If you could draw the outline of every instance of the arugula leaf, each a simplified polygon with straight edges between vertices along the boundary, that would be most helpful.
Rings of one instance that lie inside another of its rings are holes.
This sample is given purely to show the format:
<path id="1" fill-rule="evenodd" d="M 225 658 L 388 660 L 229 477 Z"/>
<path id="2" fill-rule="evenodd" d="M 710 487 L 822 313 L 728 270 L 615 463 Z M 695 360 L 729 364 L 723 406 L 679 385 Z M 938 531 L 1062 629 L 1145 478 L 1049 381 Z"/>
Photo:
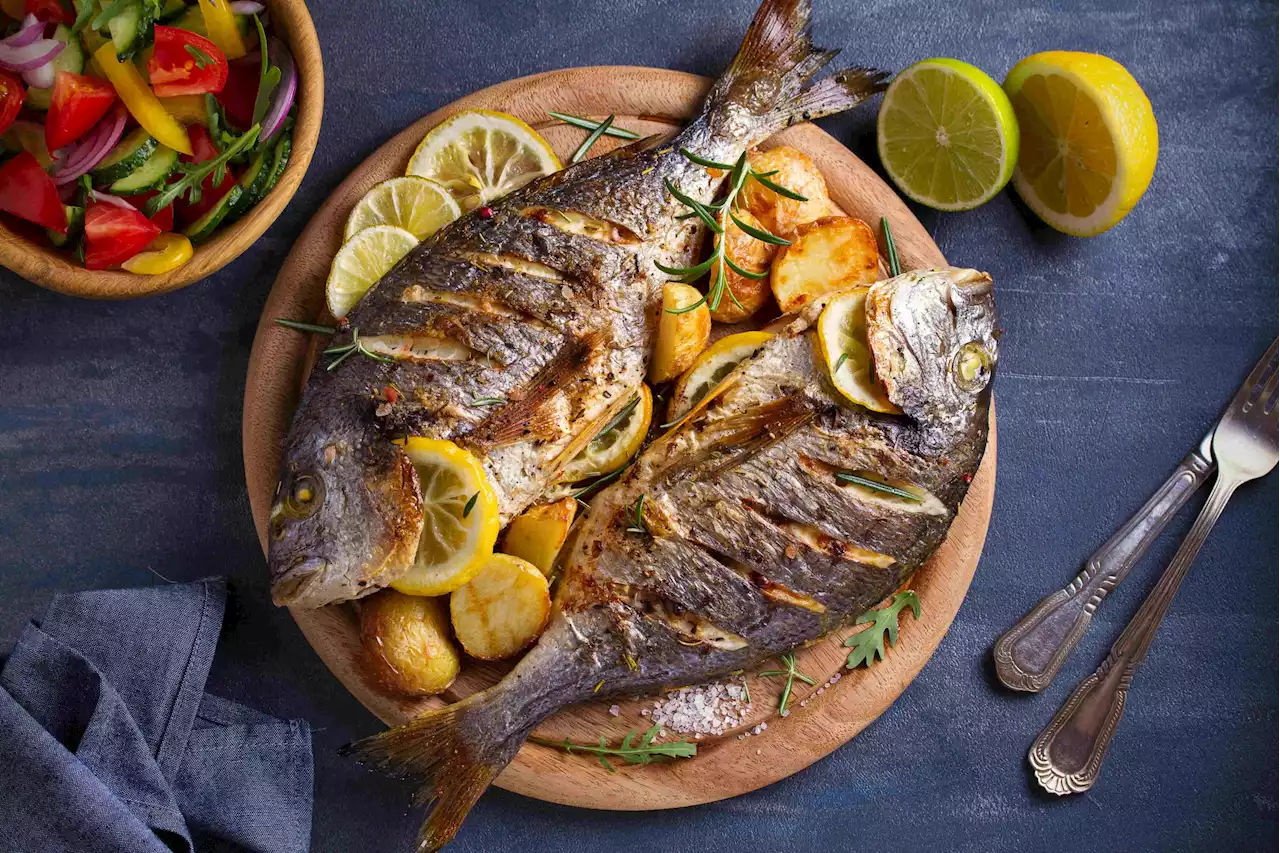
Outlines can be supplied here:
<path id="1" fill-rule="evenodd" d="M 77 34 L 87 26 L 93 17 L 94 5 L 94 0 L 73 0 L 74 5 L 76 12 L 76 17 L 71 29 L 72 34 Z"/>
<path id="2" fill-rule="evenodd" d="M 198 69 L 203 70 L 216 64 L 215 60 L 206 52 L 197 46 L 192 44 L 188 44 L 184 46 L 186 51 L 192 56 Z"/>
<path id="3" fill-rule="evenodd" d="M 884 634 L 888 634 L 889 647 L 896 645 L 898 635 L 899 615 L 903 609 L 910 607 L 913 617 L 919 620 L 922 606 L 917 594 L 910 589 L 895 595 L 885 607 L 868 611 L 855 621 L 856 625 L 869 623 L 870 627 L 849 637 L 843 645 L 853 648 L 847 657 L 846 668 L 853 669 L 865 663 L 868 667 L 878 659 L 883 661 L 886 651 Z"/>
<path id="4" fill-rule="evenodd" d="M 254 106 L 252 124 L 257 125 L 261 124 L 269 107 L 271 94 L 280 82 L 282 73 L 280 68 L 270 64 L 267 40 L 265 29 L 259 16 L 253 15 L 258 34 L 261 56 L 261 67 L 260 80 Z"/>
<path id="5" fill-rule="evenodd" d="M 661 727 L 656 724 L 641 735 L 638 743 L 636 742 L 637 730 L 630 731 L 624 738 L 619 747 L 609 747 L 603 734 L 597 744 L 578 744 L 566 740 L 558 742 L 531 736 L 530 741 L 546 746 L 561 749 L 569 753 L 580 752 L 594 755 L 607 770 L 615 772 L 614 766 L 609 762 L 607 757 L 622 758 L 626 763 L 635 765 L 646 764 L 662 758 L 689 758 L 697 755 L 697 744 L 686 740 L 668 743 L 653 743 Z"/>
<path id="6" fill-rule="evenodd" d="M 91 20 L 90 27 L 95 30 L 99 30 L 105 27 L 112 18 L 120 14 L 133 0 L 110 0 L 110 2 L 105 2 L 100 13 Z M 78 12 L 77 21 L 82 13 L 78 6 L 77 9 Z M 92 0 L 89 0 L 91 6 Z"/>
<path id="7" fill-rule="evenodd" d="M 201 163 L 180 163 L 176 169 L 183 175 L 179 180 L 166 186 L 160 193 L 148 201 L 145 208 L 147 216 L 152 216 L 185 194 L 191 203 L 197 203 L 202 196 L 201 183 L 206 177 L 220 171 L 224 176 L 227 163 L 242 151 L 252 146 L 260 131 L 260 125 L 255 125 L 215 158 Z"/>

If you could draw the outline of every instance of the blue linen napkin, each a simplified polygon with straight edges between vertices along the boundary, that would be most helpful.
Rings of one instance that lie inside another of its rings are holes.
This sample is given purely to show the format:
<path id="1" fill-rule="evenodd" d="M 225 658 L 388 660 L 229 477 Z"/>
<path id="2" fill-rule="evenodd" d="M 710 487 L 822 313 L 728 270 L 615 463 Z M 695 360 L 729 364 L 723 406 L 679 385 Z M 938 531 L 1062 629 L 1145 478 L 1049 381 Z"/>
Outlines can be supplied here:
<path id="1" fill-rule="evenodd" d="M 283 721 L 203 692 L 223 620 L 227 588 L 222 580 L 129 590 L 96 591 L 55 597 L 41 623 L 28 624 L 0 674 L 0 849 L 17 853 L 202 853 L 304 853 L 309 849 L 313 772 L 309 726 L 302 720 Z"/>

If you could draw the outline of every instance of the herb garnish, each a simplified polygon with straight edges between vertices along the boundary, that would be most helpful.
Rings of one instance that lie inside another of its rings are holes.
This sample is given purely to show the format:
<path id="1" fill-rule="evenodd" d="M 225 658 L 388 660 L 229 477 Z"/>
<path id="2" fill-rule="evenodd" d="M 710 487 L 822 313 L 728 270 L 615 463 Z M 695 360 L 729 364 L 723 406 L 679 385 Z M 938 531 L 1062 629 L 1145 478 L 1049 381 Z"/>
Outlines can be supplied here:
<path id="1" fill-rule="evenodd" d="M 900 612 L 909 606 L 915 619 L 920 619 L 921 605 L 917 593 L 909 589 L 894 595 L 889 604 L 882 608 L 869 610 L 855 621 L 855 625 L 870 623 L 870 627 L 849 637 L 843 645 L 853 649 L 847 657 L 846 668 L 853 669 L 865 663 L 868 667 L 878 659 L 883 661 L 886 651 L 884 641 L 887 631 L 890 648 L 897 643 Z"/>
<path id="2" fill-rule="evenodd" d="M 798 671 L 796 657 L 794 652 L 787 652 L 779 657 L 786 669 L 782 670 L 769 670 L 758 673 L 762 677 L 786 676 L 786 681 L 779 701 L 779 714 L 785 717 L 788 713 L 788 703 L 792 693 L 794 681 L 798 679 L 811 686 L 817 684 L 812 678 Z"/>
<path id="3" fill-rule="evenodd" d="M 94 5 L 94 0 L 72 0 L 76 11 L 76 17 L 71 29 L 72 34 L 77 34 L 88 25 L 93 16 Z"/>
<path id="4" fill-rule="evenodd" d="M 155 196 L 147 202 L 145 209 L 147 216 L 152 216 L 185 194 L 190 204 L 198 203 L 202 194 L 201 184 L 205 177 L 213 174 L 213 182 L 216 187 L 225 176 L 228 162 L 242 151 L 252 146 L 260 131 L 260 125 L 256 124 L 233 144 L 214 158 L 200 163 L 178 163 L 176 169 L 183 176 L 177 181 L 168 185 Z"/>
<path id="5" fill-rule="evenodd" d="M 633 399 L 609 421 L 597 434 L 593 441 L 602 437 L 625 422 L 630 415 L 635 409 L 640 401 L 640 395 L 633 395 Z"/>
<path id="6" fill-rule="evenodd" d="M 375 353 L 365 347 L 358 334 L 358 328 L 352 327 L 352 343 L 330 347 L 322 351 L 322 355 L 334 355 L 338 357 L 326 367 L 326 371 L 333 371 L 353 354 L 357 353 L 373 360 L 391 364 L 394 359 Z"/>
<path id="7" fill-rule="evenodd" d="M 916 502 L 921 502 L 922 498 L 914 493 L 871 479 L 848 473 L 840 472 L 835 475 L 837 480 L 861 486 Z"/>
<path id="8" fill-rule="evenodd" d="M 472 511 L 478 499 L 480 492 L 476 491 L 466 503 L 463 509 L 462 518 L 466 519 Z"/>
<path id="9" fill-rule="evenodd" d="M 574 115 L 548 111 L 548 115 L 566 124 L 590 131 L 594 131 L 604 123 L 597 122 Z M 626 129 L 610 125 L 602 134 L 623 139 L 636 140 L 641 138 L 640 134 Z"/>
<path id="10" fill-rule="evenodd" d="M 267 39 L 264 26 L 256 13 L 253 17 L 257 30 L 261 55 L 260 80 L 253 110 L 252 124 L 259 125 L 264 119 L 270 103 L 270 96 L 280 82 L 282 73 L 280 68 L 270 64 Z"/>
<path id="11" fill-rule="evenodd" d="M 644 534 L 648 534 L 649 530 L 643 515 L 643 509 L 647 494 L 642 493 L 634 505 L 633 520 L 631 525 L 626 528 L 627 532 Z"/>
<path id="12" fill-rule="evenodd" d="M 697 744 L 684 740 L 668 743 L 653 743 L 662 726 L 656 724 L 635 741 L 638 731 L 633 729 L 625 737 L 619 747 L 609 747 L 603 734 L 598 745 L 572 743 L 566 739 L 559 742 L 531 736 L 530 741 L 546 746 L 561 749 L 569 753 L 580 752 L 594 755 L 609 772 L 616 772 L 615 767 L 608 761 L 608 757 L 620 758 L 628 764 L 648 764 L 659 758 L 691 758 L 697 755 Z"/>
<path id="13" fill-rule="evenodd" d="M 130 0 L 111 0 L 102 5 L 101 12 L 90 22 L 90 27 L 94 30 L 100 30 L 107 26 L 110 19 L 120 14 L 123 10 Z M 83 12 L 78 8 L 77 21 Z"/>
<path id="14" fill-rule="evenodd" d="M 773 182 L 767 176 L 773 174 L 756 172 L 749 166 L 745 151 L 732 166 L 701 157 L 681 148 L 681 153 L 693 163 L 705 167 L 729 172 L 727 188 L 718 200 L 704 204 L 678 190 L 670 180 L 665 181 L 667 190 L 691 211 L 682 218 L 697 216 L 714 234 L 723 235 L 731 223 L 753 238 L 773 245 L 786 246 L 791 242 L 760 228 L 749 226 L 734 214 L 742 190 L 748 178 L 753 179 L 780 195 L 800 201 L 808 201 L 806 197 Z M 690 283 L 711 272 L 711 282 L 706 294 L 696 302 L 680 309 L 668 309 L 669 313 L 684 313 L 694 310 L 704 303 L 713 311 L 718 308 L 726 290 L 735 304 L 742 307 L 732 289 L 727 287 L 727 268 L 746 278 L 764 279 L 769 273 L 745 270 L 727 255 L 727 241 L 722 236 L 715 244 L 712 254 L 704 262 L 688 267 L 670 267 L 654 262 L 658 269 L 679 281 Z"/>
<path id="15" fill-rule="evenodd" d="M 628 464 L 608 474 L 604 475 L 585 486 L 579 488 L 570 492 L 569 496 L 574 498 L 583 503 L 582 498 L 596 491 L 617 479 L 631 466 Z"/>
<path id="16" fill-rule="evenodd" d="M 901 268 L 896 246 L 887 217 L 882 217 L 881 223 L 886 249 L 886 255 L 890 276 L 895 277 L 901 273 Z"/>
<path id="17" fill-rule="evenodd" d="M 282 318 L 275 318 L 274 321 L 277 325 L 299 331 L 320 334 L 334 334 L 337 330 L 332 327 L 322 325 L 306 323 Z"/>
<path id="18" fill-rule="evenodd" d="M 215 64 L 215 60 L 206 52 L 197 46 L 192 44 L 188 44 L 184 46 L 186 51 L 192 56 L 198 69 L 203 70 Z"/>
<path id="19" fill-rule="evenodd" d="M 571 163 L 579 163 L 585 158 L 590 149 L 611 126 L 616 115 L 610 114 L 606 119 L 595 128 L 575 151 L 571 158 Z"/>
<path id="20" fill-rule="evenodd" d="M 502 398 L 492 397 L 477 397 L 471 401 L 469 405 L 474 406 L 484 406 L 501 405 L 506 403 L 506 400 Z"/>
<path id="21" fill-rule="evenodd" d="M 845 361 L 849 358 L 849 354 L 846 352 L 842 352 L 832 370 L 832 373 L 837 373 Z"/>

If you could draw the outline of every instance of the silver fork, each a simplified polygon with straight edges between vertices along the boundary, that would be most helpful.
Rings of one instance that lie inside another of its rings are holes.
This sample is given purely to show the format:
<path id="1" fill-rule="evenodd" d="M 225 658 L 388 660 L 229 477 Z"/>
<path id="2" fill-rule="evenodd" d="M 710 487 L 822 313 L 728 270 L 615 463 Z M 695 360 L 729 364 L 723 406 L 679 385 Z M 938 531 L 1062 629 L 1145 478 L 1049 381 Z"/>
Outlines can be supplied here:
<path id="1" fill-rule="evenodd" d="M 1219 470 L 1212 490 L 1197 519 L 1155 587 L 1110 650 L 1100 667 L 1079 685 L 1031 747 L 1029 759 L 1041 786 L 1058 795 L 1086 791 L 1096 782 L 1103 759 L 1123 713 L 1130 684 L 1180 584 L 1234 491 L 1243 483 L 1264 476 L 1276 466 L 1278 449 L 1277 387 L 1277 345 L 1275 341 L 1238 392 L 1213 433 L 1213 454 Z"/>

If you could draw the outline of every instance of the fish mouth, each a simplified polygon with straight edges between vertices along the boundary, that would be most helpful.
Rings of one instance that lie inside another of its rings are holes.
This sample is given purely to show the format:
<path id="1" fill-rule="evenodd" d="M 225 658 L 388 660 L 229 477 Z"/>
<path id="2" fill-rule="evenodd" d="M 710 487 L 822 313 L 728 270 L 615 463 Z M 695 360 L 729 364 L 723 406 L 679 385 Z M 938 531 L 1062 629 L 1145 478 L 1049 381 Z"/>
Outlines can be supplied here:
<path id="1" fill-rule="evenodd" d="M 297 603 L 305 598 L 308 591 L 322 580 L 327 572 L 329 562 L 326 558 L 315 556 L 296 558 L 279 578 L 272 584 L 272 601 L 279 606 L 286 606 Z"/>

